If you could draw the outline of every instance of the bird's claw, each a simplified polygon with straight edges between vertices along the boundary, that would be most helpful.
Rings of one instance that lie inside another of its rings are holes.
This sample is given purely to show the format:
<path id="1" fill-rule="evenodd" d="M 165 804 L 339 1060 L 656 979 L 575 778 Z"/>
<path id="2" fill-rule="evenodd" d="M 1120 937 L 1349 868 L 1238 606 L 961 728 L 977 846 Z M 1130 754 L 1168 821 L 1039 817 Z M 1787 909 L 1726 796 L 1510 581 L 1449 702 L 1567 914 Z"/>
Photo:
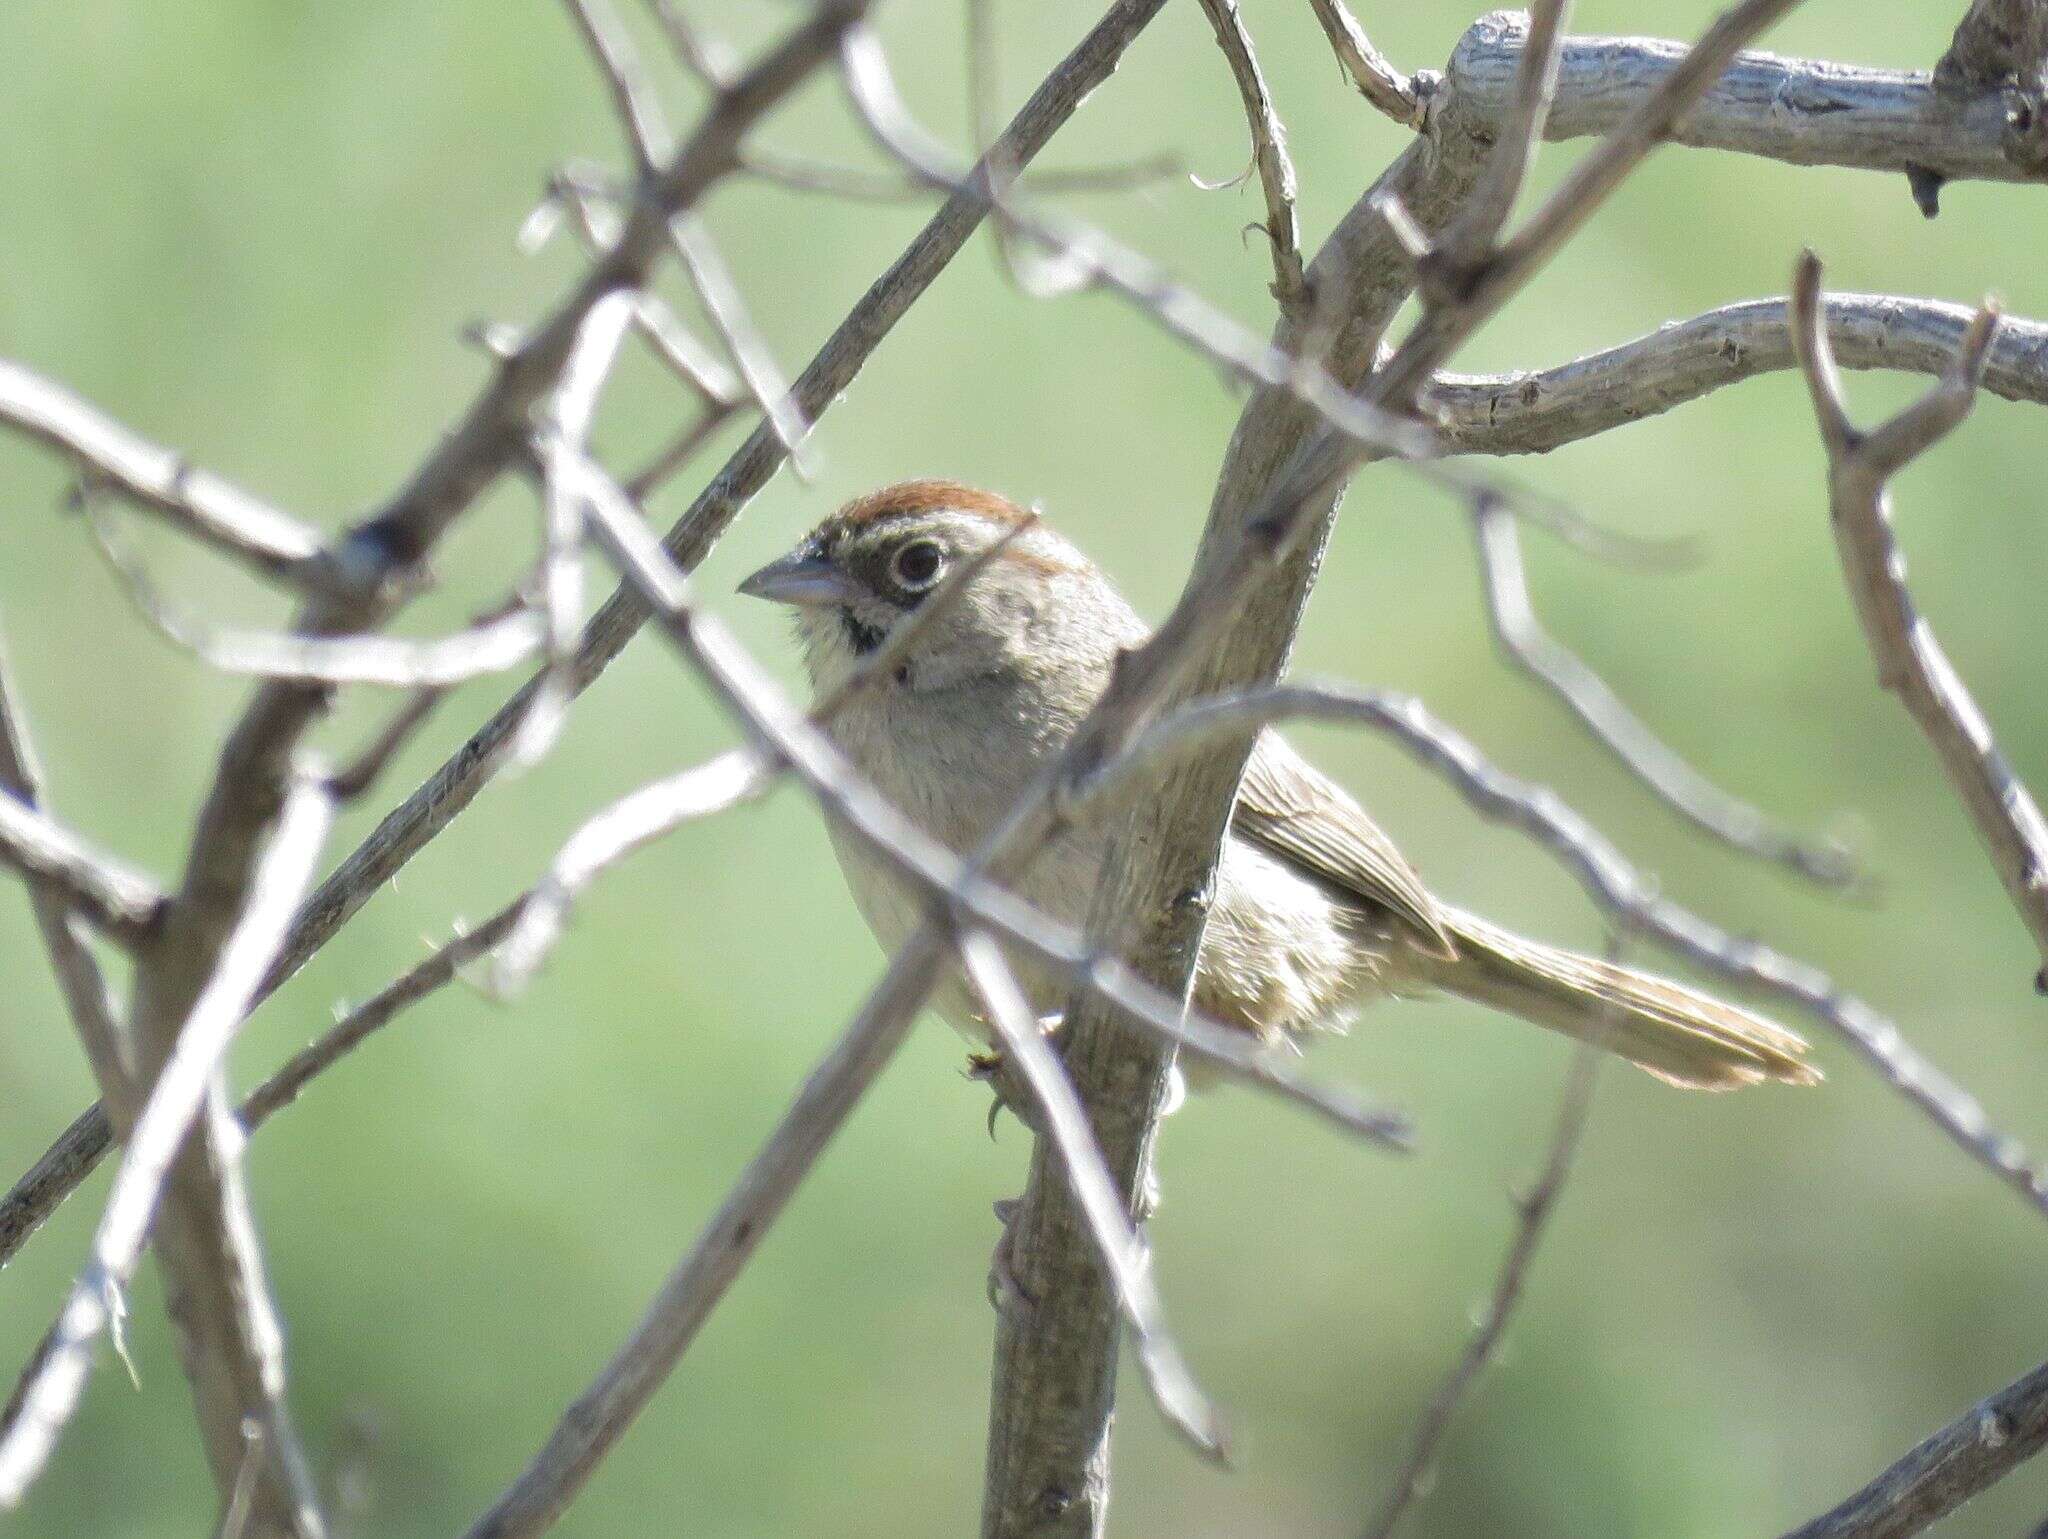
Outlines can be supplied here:
<path id="1" fill-rule="evenodd" d="M 1001 1315 L 1017 1310 L 1028 1313 L 1036 1308 L 1036 1300 L 1017 1278 L 1011 1257 L 1015 1221 L 1019 1212 L 1021 1199 L 997 1199 L 993 1205 L 995 1214 L 1002 1225 L 1002 1231 L 991 1256 L 987 1281 L 987 1292 L 990 1304 Z"/>

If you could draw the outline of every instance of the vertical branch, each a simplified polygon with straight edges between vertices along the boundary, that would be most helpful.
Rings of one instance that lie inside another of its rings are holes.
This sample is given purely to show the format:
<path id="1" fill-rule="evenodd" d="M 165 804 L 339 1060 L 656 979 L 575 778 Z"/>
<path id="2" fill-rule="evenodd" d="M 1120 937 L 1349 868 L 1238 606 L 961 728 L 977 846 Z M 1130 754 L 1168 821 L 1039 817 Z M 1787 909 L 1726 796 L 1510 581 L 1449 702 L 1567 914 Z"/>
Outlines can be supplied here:
<path id="1" fill-rule="evenodd" d="M 1083 1217 L 1064 1186 L 1055 1151 L 1041 1138 L 1011 1231 L 1017 1281 L 1037 1303 L 1031 1313 L 1006 1312 L 997 1328 L 982 1530 L 985 1539 L 1101 1535 L 1108 1506 L 1108 1435 L 1114 1400 L 1117 1331 L 1114 1293 L 1094 1256 Z M 1207 574 L 1248 566 L 1257 572 L 1248 593 L 1217 620 L 1223 632 L 1177 687 L 1183 699 L 1225 692 L 1276 677 L 1290 648 L 1338 499 L 1335 485 L 1319 489 L 1303 515 L 1309 533 L 1271 562 L 1246 550 L 1241 527 L 1321 425 L 1317 412 L 1280 385 L 1254 394 L 1228 447 L 1191 584 L 1174 616 L 1202 611 Z M 1192 976 L 1225 822 L 1254 733 L 1247 731 L 1175 773 L 1117 832 L 1089 929 L 1154 980 L 1184 996 Z M 1453 104 L 1431 138 L 1409 149 L 1340 224 L 1309 269 L 1309 283 L 1335 321 L 1322 357 L 1333 378 L 1349 389 L 1367 377 L 1382 333 L 1410 289 L 1409 266 L 1373 203 L 1391 193 L 1426 227 L 1439 230 L 1474 185 L 1484 162 L 1482 143 L 1459 122 Z M 1143 1189 L 1171 1055 L 1091 1006 L 1069 1010 L 1066 1061 L 1126 1205 L 1135 1206 Z M 1129 944 L 1124 915 L 1163 916 Z M 1291 350 L 1299 334 L 1283 322 L 1279 340 Z"/>

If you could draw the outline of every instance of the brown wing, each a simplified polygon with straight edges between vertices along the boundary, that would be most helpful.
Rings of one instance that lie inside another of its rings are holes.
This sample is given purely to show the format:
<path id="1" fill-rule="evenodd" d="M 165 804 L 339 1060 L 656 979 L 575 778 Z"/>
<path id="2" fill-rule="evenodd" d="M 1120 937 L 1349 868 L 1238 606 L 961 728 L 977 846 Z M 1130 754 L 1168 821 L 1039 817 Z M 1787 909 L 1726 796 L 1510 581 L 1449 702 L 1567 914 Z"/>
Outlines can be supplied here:
<path id="1" fill-rule="evenodd" d="M 1241 783 L 1231 831 L 1316 877 L 1395 914 L 1417 932 L 1417 938 L 1451 959 L 1458 955 L 1438 904 L 1386 835 L 1377 828 L 1355 801 L 1271 731 L 1260 736 Z"/>

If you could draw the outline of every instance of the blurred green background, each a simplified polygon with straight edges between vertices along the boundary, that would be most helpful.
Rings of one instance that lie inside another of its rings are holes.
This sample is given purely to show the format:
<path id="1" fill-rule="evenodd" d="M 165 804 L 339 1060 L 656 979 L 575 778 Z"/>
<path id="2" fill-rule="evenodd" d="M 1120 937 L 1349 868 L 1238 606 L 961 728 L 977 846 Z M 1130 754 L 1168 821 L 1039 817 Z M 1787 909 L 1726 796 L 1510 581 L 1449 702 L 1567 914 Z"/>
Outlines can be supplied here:
<path id="1" fill-rule="evenodd" d="M 290 1339 L 294 1405 L 348 1534 L 446 1535 L 483 1509 L 621 1337 L 878 969 L 804 798 L 788 791 L 649 850 L 594 891 L 550 969 L 514 1008 L 451 988 L 323 1078 L 253 1144 L 251 1178 Z M 63 380 L 129 424 L 331 528 L 375 502 L 414 464 L 484 376 L 463 325 L 534 317 L 581 266 L 565 242 L 522 258 L 512 238 L 554 162 L 619 153 L 603 91 L 555 5 L 15 5 L 0 32 L 0 351 Z M 1689 1098 L 1617 1066 L 1502 1360 L 1469 1403 L 1410 1534 L 1771 1534 L 1829 1505 L 1934 1426 L 2043 1357 L 2048 1232 L 1831 1038 L 1823 1090 Z M 1984 1098 L 1996 1122 L 2047 1146 L 2048 1019 L 2025 936 L 1906 716 L 1874 687 L 1824 525 L 1820 453 L 1800 382 L 1780 374 L 1505 473 L 1631 531 L 1701 537 L 1707 559 L 1682 575 L 1612 572 L 1532 535 L 1533 582 L 1554 626 L 1702 767 L 1802 825 L 1847 831 L 1883 879 L 1875 902 L 1829 899 L 1707 846 L 1669 818 L 1492 653 L 1459 507 L 1407 472 L 1375 468 L 1353 489 L 1300 645 L 1300 669 L 1415 690 L 1511 769 L 1556 784 L 1691 904 L 1827 965 Z M 1422 1152 L 1391 1160 L 1246 1092 L 1217 1090 L 1168 1125 L 1155 1251 L 1167 1301 L 1195 1365 L 1247 1434 L 1241 1473 L 1197 1466 L 1133 1390 L 1117 1425 L 1116 1533 L 1346 1536 L 1379 1499 L 1419 1409 L 1465 1338 L 1545 1139 L 1568 1056 L 1563 1043 L 1463 1006 L 1382 1007 L 1314 1065 L 1412 1109 Z M 923 1026 L 565 1526 L 578 1535 L 949 1535 L 971 1531 L 978 1504 L 992 1317 L 982 1294 L 996 1199 L 1018 1189 L 1028 1140 L 1008 1121 L 991 1143 L 954 1034 Z M 703 568 L 703 588 L 786 678 L 796 677 L 781 621 L 730 585 L 847 495 L 904 474 L 954 473 L 1042 503 L 1156 615 L 1176 593 L 1237 403 L 1212 370 L 1109 298 L 1036 303 L 1006 287 L 983 238 L 907 318 L 819 429 L 816 484 L 778 477 Z M 1541 366 L 1731 300 L 1781 292 L 1802 243 L 1822 252 L 1832 285 L 1966 301 L 1995 290 L 2018 315 L 2048 315 L 2048 202 L 2037 189 L 1959 184 L 1926 223 L 1899 179 L 1665 151 L 1459 361 L 1464 368 Z M 142 629 L 60 505 L 65 467 L 4 438 L 0 620 L 59 810 L 151 870 L 174 872 L 221 733 L 244 695 Z M 467 917 L 485 915 L 536 875 L 567 830 L 617 792 L 731 742 L 731 727 L 661 649 L 639 643 L 582 702 L 551 761 L 497 785 L 247 1029 L 234 1072 L 247 1085 Z M 2042 419 L 1991 400 L 1898 489 L 1917 590 L 2020 769 L 2048 787 L 2040 661 Z M 213 1507 L 154 1276 L 144 1271 L 130 1327 L 141 1390 L 108 1360 L 12 1536 L 191 1534 Z M 729 184 L 707 211 L 778 353 L 794 370 L 921 222 L 921 207 L 849 204 Z M 1364 798 L 1445 894 L 1560 940 L 1597 946 L 1601 927 L 1566 878 L 1380 742 L 1316 732 L 1312 752 Z M 1245 162 L 1239 103 L 1197 7 L 1176 0 L 1042 161 L 1055 166 L 1171 151 L 1212 180 Z M 1306 237 L 1318 241 L 1402 141 L 1349 90 L 1299 0 L 1246 0 L 1301 172 Z M 0 1175 L 24 1170 L 90 1094 L 21 901 L 0 904 Z M 1204 194 L 1182 180 L 1074 202 L 1262 330 L 1270 315 L 1255 188 Z M 1936 58 L 1961 5 L 1815 3 L 1768 39 L 1778 49 L 1909 68 Z M 508 485 L 460 528 L 408 629 L 451 624 L 518 572 L 534 537 L 530 495 Z M 74 1274 L 105 1172 L 0 1275 L 0 1373 L 11 1379 Z M 960 137 L 967 119 L 958 6 L 890 0 L 879 24 L 926 120 Z M 1094 2 L 999 5 L 1006 110 L 1100 13 Z M 607 397 L 599 447 L 629 466 L 682 420 L 674 383 L 635 357 Z M 279 605 L 207 559 L 138 527 L 164 582 L 214 615 L 277 622 Z M 1374 38 L 1407 69 L 1441 64 L 1474 7 L 1364 5 Z M 768 123 L 765 141 L 851 162 L 867 153 L 826 80 Z M 388 783 L 409 790 L 503 695 L 484 681 L 449 702 Z M 2014 1477 L 1944 1532 L 2011 1535 L 2048 1511 L 2048 1468 Z M 1581 4 L 1576 30 L 1696 33 L 1712 5 Z M 694 10 L 745 48 L 787 23 L 790 6 L 751 0 Z M 659 499 L 672 518 L 737 438 L 728 433 Z M 1920 387 L 1864 374 L 1850 392 L 1867 419 Z M 388 705 L 355 700 L 323 738 L 339 752 Z M 1545 185 L 1585 147 L 1547 150 Z"/>

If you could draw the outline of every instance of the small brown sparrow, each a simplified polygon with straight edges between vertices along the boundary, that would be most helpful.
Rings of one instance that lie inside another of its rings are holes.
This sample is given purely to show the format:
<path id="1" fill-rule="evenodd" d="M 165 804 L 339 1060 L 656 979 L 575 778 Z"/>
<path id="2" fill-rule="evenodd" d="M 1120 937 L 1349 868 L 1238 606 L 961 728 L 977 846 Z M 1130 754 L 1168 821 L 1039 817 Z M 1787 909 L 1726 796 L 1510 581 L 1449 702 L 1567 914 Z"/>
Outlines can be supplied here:
<path id="1" fill-rule="evenodd" d="M 1000 819 L 1047 757 L 1058 752 L 1106 688 L 1118 653 L 1145 640 L 1146 626 L 1087 557 L 1057 534 L 1002 497 L 953 482 L 921 479 L 851 501 L 792 552 L 745 579 L 740 592 L 794 606 L 805 661 L 816 692 L 831 692 L 959 565 L 1011 534 L 1015 537 L 917 635 L 893 676 L 847 698 L 825 727 L 854 765 L 906 814 L 956 852 L 970 852 Z M 1438 901 L 1356 802 L 1271 731 L 1262 732 L 1240 785 L 1194 985 L 1197 1007 L 1272 1044 L 1343 1027 L 1355 1007 L 1381 996 L 1449 991 L 1574 1037 L 1593 1040 L 1674 1085 L 1720 1090 L 1767 1079 L 1802 1085 L 1818 1080 L 1801 1039 L 1766 1020 L 1677 983 L 1524 939 Z M 1098 827 L 1064 834 L 1015 881 L 1019 894 L 1048 914 L 1079 924 L 1086 917 L 1104 845 Z M 862 847 L 834 831 L 835 847 L 856 901 L 884 948 L 899 946 L 924 919 L 923 905 Z M 954 977 L 933 998 L 939 1011 L 971 1036 L 988 1036 L 962 981 Z M 1020 957 L 1019 977 L 1043 1016 L 1065 1001 L 1064 980 Z"/>

